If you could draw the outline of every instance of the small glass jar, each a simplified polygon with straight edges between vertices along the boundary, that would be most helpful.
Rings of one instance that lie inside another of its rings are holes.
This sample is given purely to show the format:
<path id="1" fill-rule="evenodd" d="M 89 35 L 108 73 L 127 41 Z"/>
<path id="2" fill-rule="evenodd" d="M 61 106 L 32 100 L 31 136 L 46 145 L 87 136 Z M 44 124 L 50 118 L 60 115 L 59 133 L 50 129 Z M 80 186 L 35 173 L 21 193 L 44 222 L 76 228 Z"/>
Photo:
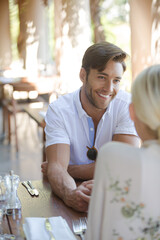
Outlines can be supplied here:
<path id="1" fill-rule="evenodd" d="M 20 210 L 21 210 L 21 203 L 17 193 L 17 191 L 19 184 L 20 180 L 18 175 L 8 175 L 4 177 L 4 179 L 6 187 L 6 192 L 7 196 L 6 201 L 6 212 L 8 215 L 13 214 L 14 214 Z"/>

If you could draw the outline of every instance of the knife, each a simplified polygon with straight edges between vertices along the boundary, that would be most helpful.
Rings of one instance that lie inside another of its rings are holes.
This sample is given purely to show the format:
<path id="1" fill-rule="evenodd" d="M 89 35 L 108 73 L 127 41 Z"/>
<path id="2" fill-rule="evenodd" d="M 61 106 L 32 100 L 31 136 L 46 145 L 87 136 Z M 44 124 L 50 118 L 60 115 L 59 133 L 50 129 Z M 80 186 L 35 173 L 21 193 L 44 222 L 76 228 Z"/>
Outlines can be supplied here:
<path id="1" fill-rule="evenodd" d="M 52 227 L 50 222 L 48 218 L 46 218 L 45 221 L 45 227 L 50 236 L 50 240 L 55 240 L 55 239 L 52 232 Z"/>
<path id="2" fill-rule="evenodd" d="M 35 196 L 35 194 L 33 190 L 34 189 L 32 189 L 28 186 L 26 181 L 23 181 L 22 184 L 27 190 L 30 194 L 31 196 Z"/>
<path id="3" fill-rule="evenodd" d="M 33 191 L 35 195 L 35 196 L 39 196 L 39 193 L 37 189 L 33 187 L 32 183 L 30 182 L 32 181 L 27 181 L 27 183 L 29 186 Z"/>

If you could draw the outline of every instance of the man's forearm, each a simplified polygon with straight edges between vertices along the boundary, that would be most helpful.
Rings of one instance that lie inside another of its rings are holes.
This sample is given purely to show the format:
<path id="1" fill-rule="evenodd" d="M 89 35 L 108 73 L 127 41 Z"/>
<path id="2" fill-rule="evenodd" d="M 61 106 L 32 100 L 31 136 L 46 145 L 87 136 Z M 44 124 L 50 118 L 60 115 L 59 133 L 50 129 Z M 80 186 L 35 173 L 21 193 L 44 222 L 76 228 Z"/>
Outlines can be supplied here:
<path id="1" fill-rule="evenodd" d="M 58 196 L 68 205 L 70 205 L 69 203 L 71 196 L 71 192 L 75 189 L 77 188 L 76 184 L 74 180 L 68 173 L 68 172 L 61 168 L 57 166 L 49 166 L 48 169 L 48 174 L 47 172 L 48 179 L 50 183 L 52 189 L 54 193 Z"/>
<path id="2" fill-rule="evenodd" d="M 88 209 L 88 205 L 91 193 L 91 190 L 90 185 L 92 185 L 92 182 L 84 182 L 82 183 L 77 187 L 75 182 L 73 178 L 71 177 L 67 171 L 56 166 L 53 167 L 53 165 L 52 165 L 52 169 L 50 165 L 49 167 L 48 174 L 48 178 L 53 192 L 61 198 L 67 206 L 71 207 L 76 210 L 83 212 L 86 212 Z"/>
<path id="3" fill-rule="evenodd" d="M 81 183 L 77 188 L 75 181 L 72 176 L 68 173 L 67 169 L 70 157 L 70 146 L 67 144 L 53 144 L 55 145 L 48 146 L 46 149 L 46 153 L 48 161 L 47 170 L 47 176 L 50 183 L 52 189 L 54 193 L 60 197 L 64 202 L 67 205 L 79 211 L 80 211 L 84 212 L 88 210 L 88 204 L 90 197 L 91 193 L 91 189 L 89 188 L 88 183 Z"/>
<path id="4" fill-rule="evenodd" d="M 73 178 L 77 179 L 88 180 L 93 179 L 95 166 L 95 163 L 90 163 L 92 164 L 75 165 L 70 165 L 68 168 L 68 172 Z"/>

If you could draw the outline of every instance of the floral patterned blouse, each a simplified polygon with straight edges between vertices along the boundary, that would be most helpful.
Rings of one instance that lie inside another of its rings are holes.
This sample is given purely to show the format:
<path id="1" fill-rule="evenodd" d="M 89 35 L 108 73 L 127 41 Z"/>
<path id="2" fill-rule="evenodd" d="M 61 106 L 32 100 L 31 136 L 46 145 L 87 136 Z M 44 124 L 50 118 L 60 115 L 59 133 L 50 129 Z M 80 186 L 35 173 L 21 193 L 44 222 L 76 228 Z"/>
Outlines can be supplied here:
<path id="1" fill-rule="evenodd" d="M 140 149 L 123 143 L 113 142 L 107 144 L 102 147 L 98 155 L 95 173 L 95 181 L 89 208 L 88 221 L 88 229 L 85 238 L 87 240 L 160 240 L 160 142 L 153 140 L 151 141 L 146 141 Z"/>

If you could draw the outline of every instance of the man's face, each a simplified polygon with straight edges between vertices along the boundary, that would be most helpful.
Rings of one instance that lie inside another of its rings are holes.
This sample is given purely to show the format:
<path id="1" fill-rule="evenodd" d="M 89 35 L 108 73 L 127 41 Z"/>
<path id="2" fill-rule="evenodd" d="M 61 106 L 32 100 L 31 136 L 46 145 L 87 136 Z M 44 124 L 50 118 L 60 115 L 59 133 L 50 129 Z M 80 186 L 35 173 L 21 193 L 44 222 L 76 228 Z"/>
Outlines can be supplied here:
<path id="1" fill-rule="evenodd" d="M 105 69 L 101 72 L 100 72 L 96 69 L 90 69 L 90 71 L 87 78 L 87 75 L 84 82 L 83 80 L 85 92 L 85 94 L 89 102 L 95 107 L 99 109 L 106 109 L 113 98 L 115 97 L 119 90 L 120 84 L 121 79 L 123 74 L 123 68 L 121 64 L 121 63 L 110 60 L 107 64 Z"/>

